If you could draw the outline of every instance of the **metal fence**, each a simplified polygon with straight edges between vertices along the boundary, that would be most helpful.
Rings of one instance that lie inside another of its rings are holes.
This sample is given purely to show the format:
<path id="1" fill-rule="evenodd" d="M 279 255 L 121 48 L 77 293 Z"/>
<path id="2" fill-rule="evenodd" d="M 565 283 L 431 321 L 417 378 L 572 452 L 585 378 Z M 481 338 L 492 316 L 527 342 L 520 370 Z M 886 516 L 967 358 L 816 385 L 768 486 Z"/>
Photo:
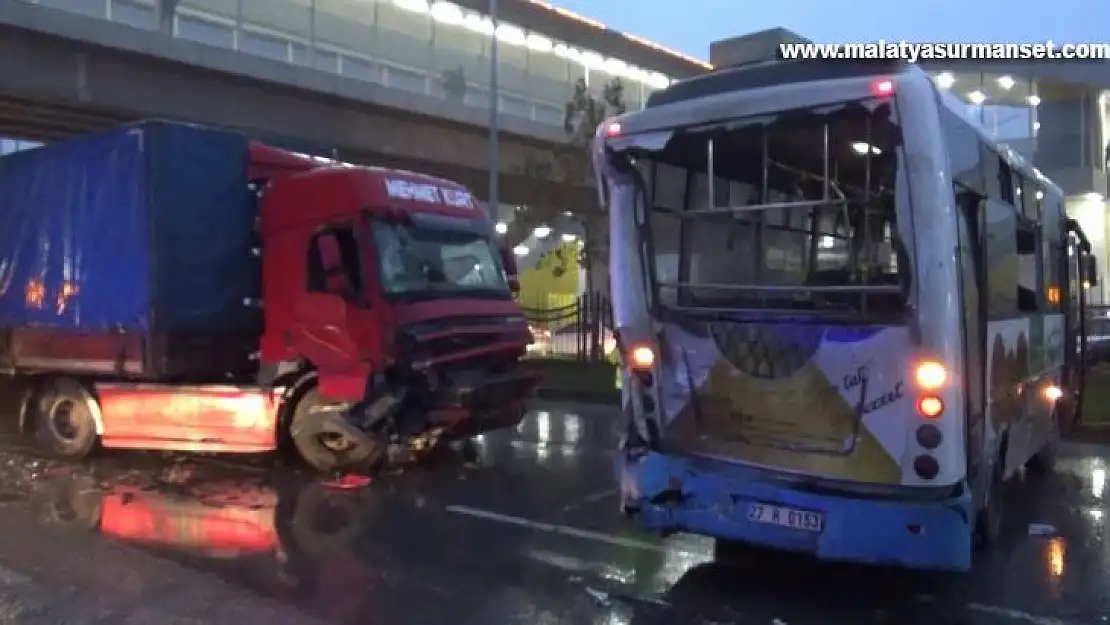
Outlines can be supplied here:
<path id="1" fill-rule="evenodd" d="M 615 341 L 612 329 L 612 312 L 610 300 L 602 294 L 584 294 L 579 296 L 547 296 L 520 302 L 533 334 L 534 342 L 529 349 L 529 357 L 589 361 L 606 361 L 615 357 Z"/>

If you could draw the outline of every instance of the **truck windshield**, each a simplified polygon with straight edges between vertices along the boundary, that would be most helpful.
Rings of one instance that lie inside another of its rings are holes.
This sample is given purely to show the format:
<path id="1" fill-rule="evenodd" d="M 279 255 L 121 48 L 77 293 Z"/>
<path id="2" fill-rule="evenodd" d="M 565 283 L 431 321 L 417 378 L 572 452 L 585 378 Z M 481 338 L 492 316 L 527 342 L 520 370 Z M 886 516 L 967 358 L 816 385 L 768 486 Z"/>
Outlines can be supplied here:
<path id="1" fill-rule="evenodd" d="M 482 297 L 510 298 L 511 294 L 497 248 L 490 240 L 475 232 L 420 227 L 409 223 L 390 223 L 375 221 L 372 225 L 373 236 L 378 251 L 382 287 L 385 295 L 420 299 L 462 295 Z"/>
<path id="2" fill-rule="evenodd" d="M 891 101 L 871 99 L 813 109 L 786 111 L 763 117 L 675 130 L 662 149 L 629 148 L 622 157 L 635 168 L 645 203 L 651 246 L 650 262 L 657 299 L 664 307 L 690 310 L 781 310 L 792 314 L 897 315 L 903 313 L 912 273 L 899 229 L 898 207 L 900 192 L 902 159 L 901 136 Z"/>

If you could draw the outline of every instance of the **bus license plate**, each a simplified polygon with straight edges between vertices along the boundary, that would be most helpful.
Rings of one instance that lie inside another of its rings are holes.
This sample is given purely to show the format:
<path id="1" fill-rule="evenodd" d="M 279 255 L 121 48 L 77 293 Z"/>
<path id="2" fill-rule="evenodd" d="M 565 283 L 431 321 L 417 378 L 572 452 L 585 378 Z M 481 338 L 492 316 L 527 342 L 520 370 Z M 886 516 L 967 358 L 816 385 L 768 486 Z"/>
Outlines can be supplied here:
<path id="1" fill-rule="evenodd" d="M 823 528 L 823 517 L 820 513 L 764 504 L 750 504 L 748 511 L 748 520 L 755 522 L 771 524 L 798 530 L 814 532 L 821 532 Z"/>

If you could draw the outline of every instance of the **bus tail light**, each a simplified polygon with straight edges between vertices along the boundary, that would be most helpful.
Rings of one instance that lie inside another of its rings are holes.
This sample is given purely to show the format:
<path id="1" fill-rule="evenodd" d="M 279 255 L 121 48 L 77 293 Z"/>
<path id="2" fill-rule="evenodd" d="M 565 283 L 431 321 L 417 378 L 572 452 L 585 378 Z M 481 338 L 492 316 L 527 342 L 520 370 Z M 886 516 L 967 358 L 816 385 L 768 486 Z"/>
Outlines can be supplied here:
<path id="1" fill-rule="evenodd" d="M 894 81 L 890 79 L 882 79 L 874 81 L 871 85 L 871 90 L 874 96 L 885 97 L 893 95 L 895 90 Z"/>
<path id="2" fill-rule="evenodd" d="M 1043 397 L 1049 402 L 1055 402 L 1063 396 L 1063 391 L 1057 386 L 1053 385 L 1049 385 L 1043 388 L 1042 393 Z"/>
<path id="3" fill-rule="evenodd" d="M 944 411 L 944 403 L 940 398 L 932 395 L 924 395 L 918 398 L 916 406 L 918 413 L 923 417 L 929 419 L 935 419 L 940 417 Z"/>
<path id="4" fill-rule="evenodd" d="M 944 386 L 947 381 L 947 372 L 945 367 L 941 363 L 934 361 L 923 361 L 917 365 L 914 374 L 914 378 L 918 387 L 924 390 L 935 390 Z"/>
<path id="5" fill-rule="evenodd" d="M 631 349 L 629 353 L 629 364 L 632 369 L 637 370 L 650 370 L 654 364 L 654 352 L 650 347 L 644 346 L 636 346 Z"/>

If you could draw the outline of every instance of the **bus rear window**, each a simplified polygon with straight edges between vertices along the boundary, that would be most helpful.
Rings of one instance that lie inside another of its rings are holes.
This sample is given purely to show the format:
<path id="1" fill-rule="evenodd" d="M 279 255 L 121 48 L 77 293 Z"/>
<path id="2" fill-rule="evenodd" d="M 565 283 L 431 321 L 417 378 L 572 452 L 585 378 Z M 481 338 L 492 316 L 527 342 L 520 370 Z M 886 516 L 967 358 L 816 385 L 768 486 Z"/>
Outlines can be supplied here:
<path id="1" fill-rule="evenodd" d="M 861 101 L 817 110 L 788 111 L 773 117 L 677 131 L 662 151 L 636 153 L 633 159 L 646 184 L 657 293 L 661 304 L 684 307 L 886 314 L 903 312 L 911 278 L 909 263 L 898 229 L 897 210 L 901 139 L 889 101 Z"/>

